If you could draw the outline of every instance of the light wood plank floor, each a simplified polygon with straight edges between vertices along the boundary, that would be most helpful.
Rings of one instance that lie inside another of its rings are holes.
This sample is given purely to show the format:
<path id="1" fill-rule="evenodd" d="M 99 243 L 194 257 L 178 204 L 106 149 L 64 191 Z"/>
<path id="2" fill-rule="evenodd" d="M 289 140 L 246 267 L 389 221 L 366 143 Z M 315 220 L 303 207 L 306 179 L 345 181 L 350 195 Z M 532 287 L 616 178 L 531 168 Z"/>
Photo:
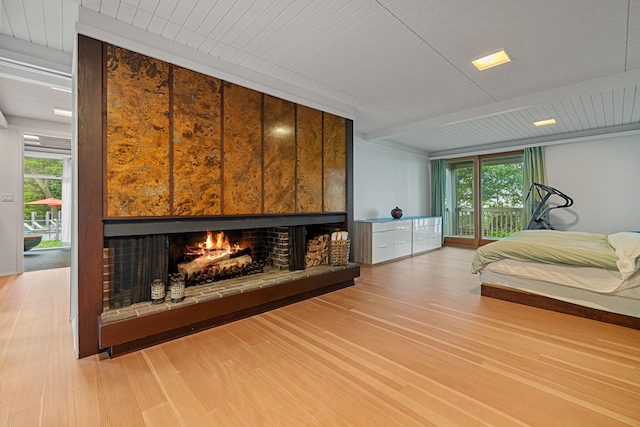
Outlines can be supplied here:
<path id="1" fill-rule="evenodd" d="M 355 286 L 114 359 L 98 355 L 80 360 L 74 358 L 69 320 L 68 268 L 0 278 L 0 425 L 23 426 L 419 426 L 531 425 L 546 426 L 601 426 L 640 425 L 640 331 L 610 325 L 481 297 L 476 276 L 469 274 L 472 250 L 445 248 L 435 252 L 371 268 L 364 268 Z"/>

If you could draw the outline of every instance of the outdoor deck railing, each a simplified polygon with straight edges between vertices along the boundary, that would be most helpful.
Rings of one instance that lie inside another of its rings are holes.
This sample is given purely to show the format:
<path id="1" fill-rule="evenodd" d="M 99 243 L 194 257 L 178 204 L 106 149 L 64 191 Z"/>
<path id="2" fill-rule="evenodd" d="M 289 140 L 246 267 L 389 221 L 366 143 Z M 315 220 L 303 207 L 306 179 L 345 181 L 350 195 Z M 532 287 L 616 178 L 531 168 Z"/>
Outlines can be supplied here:
<path id="1" fill-rule="evenodd" d="M 505 237 L 523 229 L 523 212 L 522 208 L 484 208 L 482 211 L 482 238 L 492 239 Z M 457 217 L 458 230 L 451 230 L 451 235 L 463 237 L 473 237 L 473 224 L 474 210 L 469 208 L 459 208 Z"/>

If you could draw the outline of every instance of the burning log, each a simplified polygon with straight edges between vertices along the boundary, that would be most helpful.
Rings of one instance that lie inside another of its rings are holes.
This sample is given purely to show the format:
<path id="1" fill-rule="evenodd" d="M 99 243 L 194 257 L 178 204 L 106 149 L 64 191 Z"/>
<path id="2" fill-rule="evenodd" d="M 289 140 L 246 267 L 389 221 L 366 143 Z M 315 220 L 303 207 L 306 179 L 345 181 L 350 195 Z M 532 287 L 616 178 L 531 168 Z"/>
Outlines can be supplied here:
<path id="1" fill-rule="evenodd" d="M 215 278 L 215 277 L 241 273 L 245 267 L 251 264 L 252 260 L 251 256 L 247 255 L 241 255 L 243 256 L 235 257 L 230 259 L 224 260 L 210 267 L 208 274 L 210 278 Z"/>
<path id="2" fill-rule="evenodd" d="M 218 258 L 218 260 L 201 268 L 199 268 L 202 264 L 199 265 L 193 264 L 196 260 L 178 265 L 178 270 L 183 279 L 186 281 L 202 278 L 206 278 L 215 279 L 216 277 L 241 273 L 243 272 L 244 268 L 252 263 L 252 258 L 248 255 L 242 255 L 231 258 L 228 257 L 224 258 Z M 198 259 L 206 257 L 205 256 L 198 258 Z"/>
<path id="3" fill-rule="evenodd" d="M 231 253 L 230 258 L 236 258 L 244 255 L 248 255 L 252 253 L 251 247 L 245 247 L 247 248 L 240 249 L 235 252 Z"/>
<path id="4" fill-rule="evenodd" d="M 185 281 L 190 279 L 202 270 L 219 262 L 230 258 L 230 254 L 227 250 L 221 251 L 213 250 L 189 262 L 180 264 L 178 266 L 178 270 L 180 274 Z"/>

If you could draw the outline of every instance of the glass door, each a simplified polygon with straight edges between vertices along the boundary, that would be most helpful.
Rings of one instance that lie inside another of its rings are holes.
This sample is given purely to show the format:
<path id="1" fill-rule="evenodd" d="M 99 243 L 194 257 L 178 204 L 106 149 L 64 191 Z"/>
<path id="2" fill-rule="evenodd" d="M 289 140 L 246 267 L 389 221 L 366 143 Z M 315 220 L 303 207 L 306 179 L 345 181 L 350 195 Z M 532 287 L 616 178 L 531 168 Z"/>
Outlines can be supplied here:
<path id="1" fill-rule="evenodd" d="M 475 215 L 476 209 L 475 185 L 476 179 L 476 159 L 460 159 L 446 162 L 446 182 L 445 215 L 444 229 L 445 239 L 450 243 L 466 246 L 474 244 L 476 225 Z"/>
<path id="2" fill-rule="evenodd" d="M 480 217 L 481 229 L 480 244 L 484 244 L 510 235 L 523 229 L 523 156 L 520 152 L 516 154 L 485 157 L 480 157 L 481 173 L 481 196 Z"/>
<path id="3" fill-rule="evenodd" d="M 476 247 L 506 236 L 523 229 L 523 152 L 512 152 L 448 160 L 446 162 L 446 186 L 444 226 L 445 244 L 469 247 Z"/>

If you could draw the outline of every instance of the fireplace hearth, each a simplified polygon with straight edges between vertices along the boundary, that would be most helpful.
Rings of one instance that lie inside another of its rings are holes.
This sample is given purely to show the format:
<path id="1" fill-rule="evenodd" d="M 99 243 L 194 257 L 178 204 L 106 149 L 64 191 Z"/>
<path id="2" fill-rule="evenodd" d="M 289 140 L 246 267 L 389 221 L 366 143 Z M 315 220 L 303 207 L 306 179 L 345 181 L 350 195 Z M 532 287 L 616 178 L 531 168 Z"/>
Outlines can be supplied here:
<path id="1" fill-rule="evenodd" d="M 104 277 L 103 282 L 103 312 L 151 301 L 151 284 L 159 280 L 165 284 L 167 295 L 172 282 L 179 278 L 187 288 L 204 286 L 215 289 L 224 289 L 223 282 L 233 278 L 241 282 L 247 276 L 298 270 L 305 270 L 304 256 L 307 245 L 306 236 L 339 228 L 339 224 L 315 224 L 310 226 L 274 227 L 212 231 L 206 230 L 144 236 L 109 237 L 105 239 L 103 262 Z"/>

